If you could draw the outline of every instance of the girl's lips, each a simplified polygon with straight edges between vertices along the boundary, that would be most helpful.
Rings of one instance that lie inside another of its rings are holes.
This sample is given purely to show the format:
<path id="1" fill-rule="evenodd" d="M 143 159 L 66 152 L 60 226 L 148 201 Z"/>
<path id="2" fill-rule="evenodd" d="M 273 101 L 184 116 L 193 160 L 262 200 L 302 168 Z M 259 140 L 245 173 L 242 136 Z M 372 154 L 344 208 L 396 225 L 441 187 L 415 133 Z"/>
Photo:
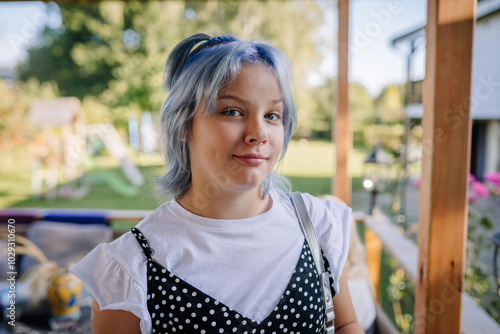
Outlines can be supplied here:
<path id="1" fill-rule="evenodd" d="M 264 156 L 256 154 L 249 154 L 247 155 L 234 155 L 235 158 L 240 161 L 247 165 L 256 166 L 260 165 L 265 162 L 266 158 Z"/>

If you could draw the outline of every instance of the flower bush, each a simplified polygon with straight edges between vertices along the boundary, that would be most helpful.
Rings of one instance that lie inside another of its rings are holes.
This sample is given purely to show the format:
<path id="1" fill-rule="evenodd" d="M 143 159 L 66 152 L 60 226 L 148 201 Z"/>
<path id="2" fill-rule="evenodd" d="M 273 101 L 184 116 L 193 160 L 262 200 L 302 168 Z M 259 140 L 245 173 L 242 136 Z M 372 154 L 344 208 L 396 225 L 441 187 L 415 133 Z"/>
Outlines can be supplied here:
<path id="1" fill-rule="evenodd" d="M 500 172 L 488 172 L 490 173 L 486 173 L 483 177 L 484 181 L 488 183 L 489 184 L 491 188 L 491 192 L 496 195 L 500 195 Z"/>
<path id="2" fill-rule="evenodd" d="M 500 300 L 492 270 L 492 263 L 484 263 L 481 259 L 481 255 L 492 251 L 492 244 L 489 238 L 496 224 L 500 223 L 491 219 L 499 220 L 497 212 L 496 198 L 489 198 L 491 195 L 497 197 L 500 193 L 500 172 L 490 172 L 483 175 L 483 183 L 478 181 L 474 178 L 470 181 L 469 196 L 469 201 L 467 247 L 467 259 L 465 273 L 464 290 L 470 295 L 498 322 L 500 322 Z"/>
<path id="3" fill-rule="evenodd" d="M 467 253 L 464 286 L 464 290 L 484 308 L 496 321 L 500 323 L 500 302 L 499 293 L 493 276 L 491 263 L 485 263 L 481 260 L 488 252 L 492 252 L 492 242 L 488 239 L 494 228 L 500 224 L 500 206 L 496 202 L 500 197 L 500 172 L 491 172 L 483 174 L 482 183 L 473 174 L 469 175 L 469 190 L 468 195 L 469 207 L 468 216 Z M 413 180 L 413 186 L 420 187 L 420 179 Z"/>
<path id="4" fill-rule="evenodd" d="M 484 184 L 480 182 L 475 179 L 474 175 L 471 174 L 469 177 L 469 203 L 473 203 L 477 201 L 477 200 L 481 198 L 485 198 L 489 197 L 489 191 L 485 184 Z"/>

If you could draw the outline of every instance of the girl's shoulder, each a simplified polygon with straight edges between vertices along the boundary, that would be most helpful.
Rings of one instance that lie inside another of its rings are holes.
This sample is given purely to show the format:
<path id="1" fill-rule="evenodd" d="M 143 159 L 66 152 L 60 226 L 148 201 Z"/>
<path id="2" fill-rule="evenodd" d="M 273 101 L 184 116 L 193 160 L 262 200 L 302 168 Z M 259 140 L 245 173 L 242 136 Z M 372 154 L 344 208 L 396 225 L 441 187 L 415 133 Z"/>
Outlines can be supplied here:
<path id="1" fill-rule="evenodd" d="M 347 206 L 344 202 L 337 197 L 329 195 L 314 196 L 308 193 L 301 193 L 303 199 L 307 209 L 312 218 L 315 218 L 320 220 L 334 217 L 338 219 L 344 219 L 349 218 L 351 212 L 351 208 Z M 290 199 L 290 194 L 279 190 L 273 190 L 272 195 L 273 197 L 293 209 Z"/>
<path id="2" fill-rule="evenodd" d="M 138 240 L 131 231 L 128 231 L 109 243 L 99 245 L 93 252 L 96 253 L 95 256 L 105 257 L 113 260 L 133 279 L 139 282 L 143 281 L 144 273 L 144 264 L 147 260 L 142 247 Z M 169 210 L 169 203 L 167 202 L 152 212 L 139 222 L 135 227 L 139 229 L 145 236 L 152 236 L 160 232 L 158 228 L 162 226 L 162 223 Z"/>
<path id="3" fill-rule="evenodd" d="M 328 260 L 333 277 L 335 291 L 339 292 L 339 279 L 348 254 L 350 233 L 351 213 L 351 209 L 339 200 L 330 195 L 317 197 L 307 193 L 301 193 L 302 197 L 312 221 L 321 249 Z M 284 193 L 287 198 L 289 210 L 294 210 L 290 200 L 288 194 Z"/>

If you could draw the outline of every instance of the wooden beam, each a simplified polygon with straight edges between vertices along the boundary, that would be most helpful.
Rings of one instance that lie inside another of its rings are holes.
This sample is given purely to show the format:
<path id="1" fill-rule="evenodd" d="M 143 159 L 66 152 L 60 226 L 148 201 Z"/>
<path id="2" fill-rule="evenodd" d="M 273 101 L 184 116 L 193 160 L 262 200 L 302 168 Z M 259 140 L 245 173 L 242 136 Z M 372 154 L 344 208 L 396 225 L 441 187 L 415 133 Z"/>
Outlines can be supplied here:
<path id="1" fill-rule="evenodd" d="M 467 214 L 468 209 L 467 196 L 470 150 L 470 133 L 471 129 L 470 108 L 471 64 L 473 33 L 475 21 L 476 0 L 428 0 L 428 8 L 426 32 L 426 74 L 424 82 L 424 94 L 422 179 L 420 194 L 419 227 L 419 248 L 415 313 L 415 333 L 460 333 L 462 292 L 466 240 Z"/>
<path id="2" fill-rule="evenodd" d="M 370 280 L 375 288 L 375 298 L 379 303 L 381 302 L 380 295 L 380 284 L 381 260 L 383 244 L 381 240 L 372 230 L 367 228 L 365 231 L 365 238 L 366 260 Z"/>
<path id="3" fill-rule="evenodd" d="M 348 41 L 349 19 L 349 0 L 338 0 L 338 67 L 337 90 L 337 100 L 336 117 L 334 117 L 334 136 L 336 157 L 335 161 L 336 167 L 336 172 L 332 186 L 334 190 L 333 194 L 349 205 L 351 202 L 351 181 L 348 172 L 348 155 L 352 146 L 352 137 L 350 121 L 348 97 Z"/>

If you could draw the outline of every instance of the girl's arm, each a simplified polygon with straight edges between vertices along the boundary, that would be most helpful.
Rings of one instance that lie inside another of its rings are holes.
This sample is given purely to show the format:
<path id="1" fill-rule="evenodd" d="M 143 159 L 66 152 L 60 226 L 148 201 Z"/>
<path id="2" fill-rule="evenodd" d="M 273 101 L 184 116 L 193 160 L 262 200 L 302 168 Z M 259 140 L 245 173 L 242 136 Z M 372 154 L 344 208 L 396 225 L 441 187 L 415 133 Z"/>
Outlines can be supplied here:
<path id="1" fill-rule="evenodd" d="M 360 334 L 364 333 L 363 329 L 362 329 L 357 320 L 355 312 L 352 303 L 346 279 L 343 273 L 340 278 L 339 285 L 340 291 L 333 300 L 334 307 L 335 313 L 335 322 L 336 334 Z"/>
<path id="2" fill-rule="evenodd" d="M 99 305 L 94 298 L 92 301 L 91 315 L 92 331 L 95 334 L 141 334 L 140 325 L 140 319 L 131 312 L 120 310 L 101 310 Z"/>

